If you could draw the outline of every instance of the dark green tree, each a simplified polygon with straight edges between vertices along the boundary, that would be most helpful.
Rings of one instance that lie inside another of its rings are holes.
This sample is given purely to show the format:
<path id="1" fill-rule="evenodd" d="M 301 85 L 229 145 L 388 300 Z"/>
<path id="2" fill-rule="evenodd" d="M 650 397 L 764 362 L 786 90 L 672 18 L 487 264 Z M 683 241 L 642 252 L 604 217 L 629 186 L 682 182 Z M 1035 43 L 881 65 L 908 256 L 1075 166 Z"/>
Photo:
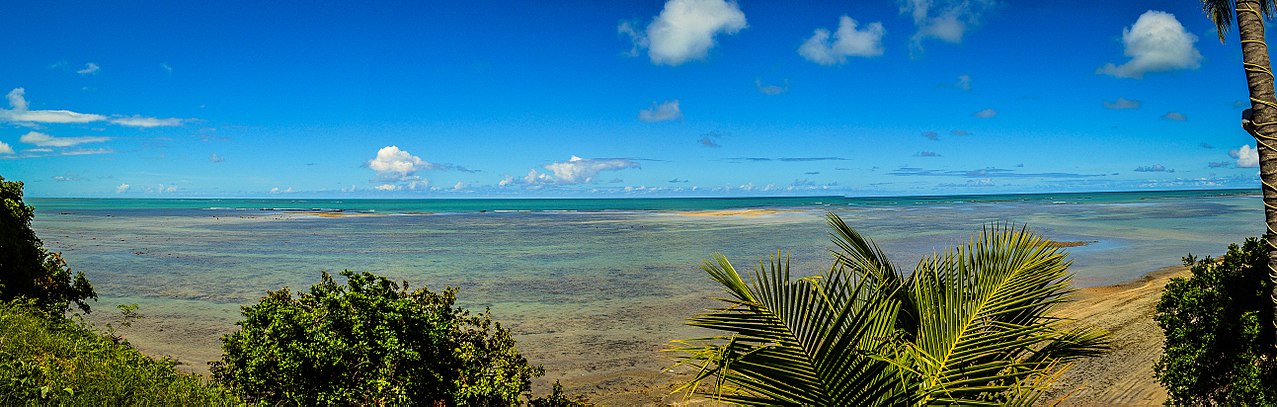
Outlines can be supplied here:
<path id="1" fill-rule="evenodd" d="M 222 338 L 224 354 L 221 360 L 212 362 L 212 375 L 250 401 L 310 405 L 323 404 L 454 405 L 514 405 L 530 388 L 531 378 L 543 375 L 543 368 L 531 365 L 517 350 L 509 331 L 491 320 L 489 311 L 473 316 L 455 304 L 454 287 L 435 294 L 423 288 L 410 291 L 406 282 L 401 286 L 375 274 L 343 271 L 348 283 L 340 286 L 327 272 L 323 274 L 321 282 L 295 297 L 287 288 L 270 292 L 257 304 L 243 308 L 244 320 L 237 323 L 240 329 Z"/>
<path id="2" fill-rule="evenodd" d="M 1268 266 L 1267 251 L 1261 241 L 1251 237 L 1241 245 L 1231 244 L 1228 251 L 1221 259 L 1185 257 L 1185 265 L 1191 267 L 1191 278 L 1174 278 L 1166 287 L 1158 304 L 1155 318 L 1165 333 L 1164 354 L 1155 366 L 1156 377 L 1169 392 L 1172 403 L 1182 405 L 1277 405 L 1277 354 L 1274 350 L 1272 327 L 1267 323 L 1273 319 L 1268 295 L 1272 285 L 1266 277 Z"/>
<path id="3" fill-rule="evenodd" d="M 35 214 L 34 208 L 23 202 L 23 182 L 6 181 L 0 176 L 0 199 L 4 206 L 0 211 L 0 300 L 7 301 L 20 296 L 33 300 L 37 306 L 48 311 L 59 313 L 67 311 L 73 303 L 86 313 L 91 310 L 85 300 L 97 298 L 90 283 L 81 272 L 73 274 L 59 253 L 49 252 L 31 228 L 31 222 Z"/>

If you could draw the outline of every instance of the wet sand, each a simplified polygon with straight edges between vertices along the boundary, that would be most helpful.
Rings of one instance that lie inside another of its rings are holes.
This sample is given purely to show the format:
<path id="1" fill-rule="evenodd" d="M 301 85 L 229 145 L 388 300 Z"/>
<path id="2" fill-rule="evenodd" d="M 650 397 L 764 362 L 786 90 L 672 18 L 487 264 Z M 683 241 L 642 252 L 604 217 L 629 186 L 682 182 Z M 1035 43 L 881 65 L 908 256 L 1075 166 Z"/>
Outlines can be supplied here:
<path id="1" fill-rule="evenodd" d="M 1163 289 L 1171 278 L 1188 276 L 1189 272 L 1182 266 L 1165 268 L 1134 281 L 1116 285 L 1081 289 L 1077 294 L 1077 299 L 1060 310 L 1061 315 L 1084 321 L 1110 331 L 1113 350 L 1103 356 L 1078 362 L 1060 378 L 1046 400 L 1054 400 L 1076 389 L 1063 404 L 1070 405 L 1162 405 L 1169 396 L 1153 376 L 1153 366 L 1161 356 L 1164 339 L 1162 330 L 1153 319 L 1156 306 Z"/>

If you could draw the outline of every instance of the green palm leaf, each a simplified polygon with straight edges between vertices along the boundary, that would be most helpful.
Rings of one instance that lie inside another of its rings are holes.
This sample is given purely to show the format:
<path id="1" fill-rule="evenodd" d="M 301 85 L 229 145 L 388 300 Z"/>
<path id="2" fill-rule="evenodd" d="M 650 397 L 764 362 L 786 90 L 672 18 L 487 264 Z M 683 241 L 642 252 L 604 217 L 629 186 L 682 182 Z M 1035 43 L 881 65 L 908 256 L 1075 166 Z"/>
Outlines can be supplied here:
<path id="1" fill-rule="evenodd" d="M 987 228 L 964 245 L 922 260 L 912 274 L 905 278 L 876 245 L 831 214 L 829 220 L 835 245 L 834 264 L 827 273 L 793 280 L 788 259 L 777 254 L 757 267 L 746 280 L 724 256 L 717 255 L 702 268 L 729 293 L 722 306 L 688 319 L 690 325 L 722 331 L 724 335 L 675 342 L 671 350 L 679 353 L 679 364 L 695 366 L 698 374 L 679 390 L 742 405 L 802 404 L 807 405 L 960 404 L 991 405 L 1031 403 L 1070 361 L 1103 352 L 1105 333 L 1086 327 L 1065 328 L 1071 321 L 1050 316 L 1049 312 L 1071 292 L 1064 254 L 1039 236 L 1001 224 Z M 700 386 L 706 380 L 713 380 L 713 386 Z"/>

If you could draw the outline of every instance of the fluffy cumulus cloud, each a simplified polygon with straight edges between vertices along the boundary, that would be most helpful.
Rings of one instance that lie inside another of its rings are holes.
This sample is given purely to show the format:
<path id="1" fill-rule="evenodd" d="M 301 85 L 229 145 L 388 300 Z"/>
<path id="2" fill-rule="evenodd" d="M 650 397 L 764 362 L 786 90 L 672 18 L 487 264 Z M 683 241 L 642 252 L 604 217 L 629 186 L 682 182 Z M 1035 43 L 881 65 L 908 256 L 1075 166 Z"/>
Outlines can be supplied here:
<path id="1" fill-rule="evenodd" d="M 629 54 L 637 55 L 641 49 L 647 49 L 651 63 L 678 66 L 689 60 L 705 58 L 716 42 L 715 37 L 719 34 L 733 35 L 747 26 L 745 15 L 734 1 L 716 0 L 668 0 L 661 13 L 641 32 L 628 22 L 622 22 L 618 27 L 618 32 L 629 37 L 634 44 Z"/>
<path id="2" fill-rule="evenodd" d="M 30 110 L 28 102 L 25 98 L 25 88 L 15 88 L 9 92 L 6 97 L 11 109 L 0 109 L 0 121 L 22 123 L 47 123 L 52 124 L 87 123 L 104 121 L 121 126 L 147 128 L 151 127 L 180 126 L 187 120 L 174 118 L 156 118 L 139 116 L 113 117 L 97 114 L 82 113 L 66 110 Z"/>
<path id="3" fill-rule="evenodd" d="M 955 44 L 961 42 L 967 30 L 981 23 L 986 12 L 997 4 L 995 0 L 901 0 L 900 13 L 910 15 L 918 31 L 910 38 L 910 52 L 916 56 L 923 51 L 923 42 L 928 39 L 935 39 Z"/>
<path id="4" fill-rule="evenodd" d="M 811 36 L 798 48 L 798 53 L 809 61 L 823 65 L 832 65 L 845 63 L 848 56 L 870 57 L 883 55 L 882 39 L 887 31 L 879 21 L 865 25 L 862 29 L 857 29 L 858 22 L 846 15 L 840 18 L 839 26 L 836 32 L 832 33 L 824 28 L 817 28 Z"/>
<path id="5" fill-rule="evenodd" d="M 987 119 L 995 117 L 998 113 L 998 111 L 991 108 L 987 108 L 973 113 L 973 116 L 978 118 Z"/>
<path id="6" fill-rule="evenodd" d="M 1117 110 L 1130 109 L 1137 109 L 1141 107 L 1142 103 L 1140 100 L 1130 99 L 1120 97 L 1113 101 L 1103 101 L 1104 108 Z"/>
<path id="7" fill-rule="evenodd" d="M 30 131 L 19 138 L 20 142 L 37 146 L 38 147 L 70 147 L 82 144 L 107 142 L 111 139 L 107 137 L 92 136 L 74 137 L 56 137 L 36 131 Z"/>
<path id="8" fill-rule="evenodd" d="M 131 186 L 127 183 L 122 183 L 116 187 L 116 193 L 123 193 L 129 190 Z"/>
<path id="9" fill-rule="evenodd" d="M 416 174 L 420 171 L 434 169 L 436 165 L 411 154 L 407 151 L 392 145 L 381 148 L 375 157 L 367 163 L 368 167 L 377 173 L 377 181 L 383 184 L 374 188 L 383 191 L 391 191 L 403 189 L 413 190 L 426 188 L 429 184 L 428 180 Z"/>
<path id="10" fill-rule="evenodd" d="M 15 153 L 12 147 L 8 144 L 4 142 L 0 142 L 0 154 L 10 155 Z"/>
<path id="11" fill-rule="evenodd" d="M 1181 69 L 1195 69 L 1199 67 L 1202 56 L 1194 46 L 1197 37 L 1185 29 L 1173 14 L 1161 11 L 1149 10 L 1140 16 L 1133 26 L 1124 29 L 1122 39 L 1125 49 L 1124 54 L 1132 59 L 1120 65 L 1109 63 L 1097 69 L 1097 73 L 1122 78 L 1142 79 L 1146 73 L 1167 71 Z"/>
<path id="12" fill-rule="evenodd" d="M 1244 145 L 1236 149 L 1229 152 L 1230 157 L 1236 159 L 1235 163 L 1236 167 L 1243 168 L 1255 168 L 1259 167 L 1259 158 L 1257 150 L 1248 145 Z"/>
<path id="13" fill-rule="evenodd" d="M 658 122 L 680 120 L 684 117 L 679 106 L 679 100 L 675 100 L 659 103 L 653 102 L 650 108 L 640 110 L 638 117 L 641 120 L 647 122 Z"/>
<path id="14" fill-rule="evenodd" d="M 564 185 L 588 183 L 593 182 L 599 173 L 606 171 L 614 171 L 641 167 L 638 162 L 628 159 L 615 158 L 611 159 L 591 159 L 583 158 L 573 155 L 569 160 L 547 164 L 543 168 L 549 172 L 543 173 L 533 169 L 523 178 L 523 182 L 530 184 L 546 184 L 551 183 Z"/>

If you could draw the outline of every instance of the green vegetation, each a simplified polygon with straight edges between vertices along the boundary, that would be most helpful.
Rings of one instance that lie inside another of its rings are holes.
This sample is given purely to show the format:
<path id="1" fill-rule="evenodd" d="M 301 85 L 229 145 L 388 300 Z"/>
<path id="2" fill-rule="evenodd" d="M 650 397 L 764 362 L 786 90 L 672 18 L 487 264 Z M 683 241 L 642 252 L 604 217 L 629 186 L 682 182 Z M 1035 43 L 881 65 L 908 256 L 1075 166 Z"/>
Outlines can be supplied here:
<path id="1" fill-rule="evenodd" d="M 356 402 L 360 404 L 420 404 L 513 405 L 529 390 L 531 378 L 541 375 L 544 369 L 531 365 L 518 352 L 508 330 L 491 320 L 489 311 L 472 317 L 465 309 L 454 307 L 455 288 L 435 294 L 423 288 L 410 291 L 405 281 L 403 287 L 383 277 L 367 273 L 343 272 L 348 284 L 339 286 L 327 272 L 309 291 L 294 297 L 288 289 L 270 292 L 258 304 L 243 308 L 244 318 L 237 331 L 222 337 L 224 357 L 212 365 L 213 375 L 248 400 L 308 405 Z"/>
<path id="2" fill-rule="evenodd" d="M 1277 405 L 1277 357 L 1270 325 L 1272 308 L 1268 296 L 1272 286 L 1267 276 L 1268 257 L 1262 242 L 1252 237 L 1239 246 L 1234 243 L 1221 259 L 1185 257 L 1184 263 L 1191 268 L 1191 278 L 1175 278 L 1167 285 L 1158 304 L 1155 318 L 1165 333 L 1164 354 L 1155 366 L 1156 377 L 1169 392 L 1171 403 L 1185 405 Z"/>
<path id="3" fill-rule="evenodd" d="M 105 406 L 130 405 L 242 405 L 240 400 L 220 386 L 203 384 L 199 376 L 177 373 L 171 360 L 150 358 L 124 343 L 93 331 L 80 322 L 73 321 L 58 314 L 52 315 L 28 302 L 11 301 L 0 303 L 0 405 L 96 405 Z"/>
<path id="4" fill-rule="evenodd" d="M 23 183 L 5 180 L 0 176 L 0 199 L 5 207 L 0 209 L 0 301 L 7 301 L 22 297 L 34 301 L 36 306 L 51 312 L 66 312 L 72 302 L 85 312 L 91 311 L 86 299 L 96 299 L 96 295 L 83 273 L 76 273 L 74 277 L 59 253 L 52 253 L 45 249 L 41 241 L 30 227 L 35 209 L 23 202 Z"/>
<path id="5" fill-rule="evenodd" d="M 834 231 L 835 263 L 827 274 L 791 279 L 788 260 L 777 256 L 759 266 L 748 284 L 725 257 L 720 255 L 702 267 L 729 292 L 724 305 L 689 319 L 690 325 L 728 332 L 716 337 L 676 341 L 672 350 L 681 353 L 680 365 L 696 366 L 698 373 L 681 389 L 727 402 L 751 405 L 867 405 L 938 404 L 983 405 L 1026 404 L 1033 402 L 1070 361 L 1097 355 L 1105 349 L 1106 334 L 1048 314 L 1071 293 L 1065 255 L 1046 240 L 1028 232 L 995 225 L 976 236 L 969 243 L 922 260 L 910 276 L 898 271 L 878 248 L 831 213 L 828 220 Z"/>

